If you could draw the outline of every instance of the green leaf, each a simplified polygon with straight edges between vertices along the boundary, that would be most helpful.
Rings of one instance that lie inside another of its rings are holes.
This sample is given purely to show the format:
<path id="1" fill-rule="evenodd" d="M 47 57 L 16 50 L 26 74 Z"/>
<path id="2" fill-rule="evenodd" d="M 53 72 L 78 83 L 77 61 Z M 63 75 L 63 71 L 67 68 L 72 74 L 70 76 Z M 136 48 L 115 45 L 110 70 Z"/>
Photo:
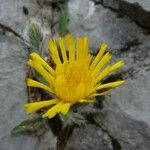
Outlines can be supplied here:
<path id="1" fill-rule="evenodd" d="M 28 120 L 30 119 L 22 121 L 21 123 L 14 128 L 12 129 L 11 134 L 18 134 L 25 133 L 34 132 L 39 129 L 43 127 L 44 127 L 45 123 L 44 119 L 40 116 L 39 116 L 35 118 Z"/>
<path id="2" fill-rule="evenodd" d="M 31 45 L 31 47 L 32 47 L 40 53 L 38 54 L 41 54 L 41 50 L 40 46 L 43 40 L 43 35 L 38 25 L 33 23 L 33 24 L 30 25 L 28 32 L 29 41 Z"/>
<path id="3" fill-rule="evenodd" d="M 85 120 L 84 116 L 80 115 L 82 114 L 71 112 L 71 111 L 66 115 L 61 114 L 60 117 L 62 121 L 63 125 L 64 128 L 68 126 L 77 125 L 77 126 L 81 126 L 85 124 Z"/>
<path id="4" fill-rule="evenodd" d="M 60 36 L 64 36 L 67 32 L 68 28 L 67 30 L 68 26 L 69 18 L 69 14 L 67 5 L 60 5 L 59 21 L 58 31 Z"/>

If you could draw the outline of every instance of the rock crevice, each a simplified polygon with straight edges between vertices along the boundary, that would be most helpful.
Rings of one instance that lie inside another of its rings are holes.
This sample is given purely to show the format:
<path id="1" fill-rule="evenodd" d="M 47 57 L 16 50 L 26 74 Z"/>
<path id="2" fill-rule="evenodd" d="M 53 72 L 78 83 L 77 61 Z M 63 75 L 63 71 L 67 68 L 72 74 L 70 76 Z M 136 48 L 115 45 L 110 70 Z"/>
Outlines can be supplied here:
<path id="1" fill-rule="evenodd" d="M 150 29 L 150 1 L 148 0 L 140 1 L 142 0 L 94 0 L 95 4 L 100 4 L 104 6 L 105 7 L 110 8 L 114 10 L 117 10 L 124 14 L 128 16 L 138 24 L 142 27 Z"/>

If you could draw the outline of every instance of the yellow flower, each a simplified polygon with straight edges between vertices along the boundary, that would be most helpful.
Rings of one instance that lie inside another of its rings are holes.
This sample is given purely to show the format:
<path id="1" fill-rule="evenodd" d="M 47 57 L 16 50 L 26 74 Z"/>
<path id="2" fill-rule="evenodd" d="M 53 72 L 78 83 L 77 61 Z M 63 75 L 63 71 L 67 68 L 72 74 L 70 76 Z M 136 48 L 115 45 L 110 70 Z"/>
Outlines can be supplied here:
<path id="1" fill-rule="evenodd" d="M 41 88 L 55 95 L 55 98 L 50 100 L 43 100 L 39 102 L 35 102 L 31 103 L 25 105 L 25 109 L 27 113 L 35 112 L 45 107 L 48 108 L 47 112 L 42 116 L 50 118 L 54 117 L 58 113 L 67 114 L 71 106 L 77 103 L 88 103 L 93 102 L 92 98 L 95 96 L 98 96 L 107 94 L 108 90 L 111 88 L 117 87 L 125 82 L 122 80 L 109 83 L 102 84 L 101 81 L 109 74 L 121 67 L 124 63 L 123 61 L 119 61 L 112 65 L 107 65 L 111 59 L 111 54 L 108 52 L 106 52 L 107 45 L 104 43 L 102 44 L 98 53 L 95 58 L 90 54 L 88 50 L 89 42 L 87 37 L 80 37 L 76 39 L 76 44 L 71 34 L 67 34 L 64 38 L 60 38 L 57 42 L 52 39 L 49 42 L 49 48 L 50 54 L 56 66 L 55 69 L 53 68 L 43 59 L 35 52 L 31 53 L 31 58 L 28 62 L 28 65 L 36 70 L 40 74 L 41 74 L 48 84 L 46 85 L 44 84 L 29 78 L 27 80 L 27 86 Z M 107 92 L 99 92 L 107 88 Z"/>

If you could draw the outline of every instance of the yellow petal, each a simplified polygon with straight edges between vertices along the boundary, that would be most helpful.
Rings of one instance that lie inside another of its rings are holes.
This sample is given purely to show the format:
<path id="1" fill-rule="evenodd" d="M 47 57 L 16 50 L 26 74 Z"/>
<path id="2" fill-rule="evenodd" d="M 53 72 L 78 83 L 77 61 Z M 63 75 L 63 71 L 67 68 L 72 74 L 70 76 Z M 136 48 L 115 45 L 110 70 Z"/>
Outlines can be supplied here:
<path id="1" fill-rule="evenodd" d="M 60 37 L 59 42 L 60 47 L 63 60 L 63 62 L 67 62 L 67 57 L 65 45 L 64 40 L 65 39 L 61 38 Z"/>
<path id="2" fill-rule="evenodd" d="M 76 46 L 76 50 L 77 60 L 80 64 L 84 64 L 88 66 L 91 60 L 91 56 L 88 52 L 88 45 L 89 43 L 88 38 L 84 37 L 79 37 L 78 39 L 77 37 Z"/>
<path id="3" fill-rule="evenodd" d="M 49 42 L 49 50 L 51 54 L 51 56 L 56 65 L 59 66 L 62 64 L 60 59 L 58 51 L 57 46 L 55 41 L 51 39 Z"/>
<path id="4" fill-rule="evenodd" d="M 94 69 L 93 71 L 93 75 L 97 76 L 101 68 L 102 70 L 102 66 L 103 67 L 110 61 L 111 57 L 110 53 L 108 51 L 101 60 Z"/>
<path id="5" fill-rule="evenodd" d="M 42 66 L 46 69 L 48 69 L 46 70 L 50 72 L 48 73 L 52 73 L 50 74 L 55 75 L 55 71 L 46 63 L 48 62 L 44 62 L 46 61 L 40 57 L 37 53 L 33 52 L 32 54 L 31 52 L 31 57 L 34 59 L 38 60 L 39 64 L 40 62 Z M 30 61 L 29 64 L 31 63 Z"/>
<path id="6" fill-rule="evenodd" d="M 79 37 L 78 39 L 77 37 L 76 46 L 77 56 L 77 60 L 82 61 L 84 57 L 83 54 L 83 38 Z"/>
<path id="7" fill-rule="evenodd" d="M 108 88 L 113 88 L 121 85 L 126 81 L 122 80 L 120 81 L 112 82 L 100 85 L 97 85 L 95 88 L 95 90 L 98 90 Z"/>
<path id="8" fill-rule="evenodd" d="M 95 80 L 94 82 L 96 83 L 99 82 L 108 75 L 111 71 L 110 72 L 111 66 L 107 66 L 99 75 Z"/>
<path id="9" fill-rule="evenodd" d="M 33 65 L 33 60 L 29 59 L 27 62 L 27 65 L 31 67 L 35 67 Z"/>
<path id="10" fill-rule="evenodd" d="M 73 61 L 75 58 L 75 45 L 73 37 L 71 34 L 67 34 L 65 37 L 65 39 L 69 53 L 69 61 Z"/>
<path id="11" fill-rule="evenodd" d="M 78 101 L 81 103 L 92 103 L 96 101 L 94 100 L 82 99 Z"/>
<path id="12" fill-rule="evenodd" d="M 88 53 L 89 43 L 89 39 L 86 37 L 84 37 L 83 40 L 83 50 L 86 56 Z"/>
<path id="13" fill-rule="evenodd" d="M 27 86 L 34 87 L 36 87 L 44 89 L 50 92 L 50 93 L 54 93 L 54 91 L 49 87 L 39 82 L 29 78 L 27 80 Z"/>
<path id="14" fill-rule="evenodd" d="M 80 83 L 77 88 L 77 92 L 76 90 L 77 95 L 76 93 L 78 99 L 82 98 L 84 96 L 85 92 L 85 88 L 86 88 L 84 83 Z"/>
<path id="15" fill-rule="evenodd" d="M 57 113 L 61 111 L 61 106 L 64 104 L 61 102 L 57 104 L 48 110 L 43 116 L 44 117 L 53 118 Z"/>
<path id="16" fill-rule="evenodd" d="M 100 93 L 95 93 L 90 96 L 91 97 L 92 97 L 100 96 L 108 94 L 108 92 L 104 92 Z"/>
<path id="17" fill-rule="evenodd" d="M 61 109 L 61 113 L 65 115 L 67 114 L 71 105 L 71 103 L 67 103 L 63 104 Z"/>
<path id="18" fill-rule="evenodd" d="M 51 99 L 53 100 L 48 100 L 44 101 L 31 103 L 27 104 L 24 105 L 25 111 L 29 114 L 33 112 L 35 112 L 41 109 L 42 108 L 46 107 L 47 106 L 53 105 L 59 102 L 58 101 L 57 99 Z"/>
<path id="19" fill-rule="evenodd" d="M 107 48 L 107 44 L 106 43 L 102 43 L 102 44 L 98 53 L 90 67 L 91 69 L 95 68 L 95 67 L 102 58 Z"/>
<path id="20" fill-rule="evenodd" d="M 113 65 L 111 67 L 110 71 L 112 72 L 116 70 L 124 65 L 124 61 L 120 60 L 122 61 L 119 61 Z"/>
<path id="21" fill-rule="evenodd" d="M 82 54 L 83 52 L 82 56 L 83 54 L 84 59 L 82 59 L 85 63 L 85 65 L 86 63 L 88 67 L 91 61 L 92 57 L 91 53 L 90 55 L 89 52 L 89 48 L 88 50 L 89 46 L 89 39 L 87 37 L 83 37 L 83 47 L 82 52 L 83 50 Z"/>
<path id="22" fill-rule="evenodd" d="M 101 72 L 97 78 L 96 77 L 95 83 L 99 82 L 108 75 L 119 68 L 124 65 L 124 62 L 122 61 L 120 61 L 114 64 L 115 65 L 108 66 Z"/>
<path id="23" fill-rule="evenodd" d="M 47 70 L 43 68 L 43 66 L 37 61 L 39 60 L 34 59 L 32 62 L 35 70 L 45 78 L 45 80 L 47 80 L 48 81 L 50 85 L 54 85 L 54 77 L 48 72 L 47 71 Z"/>

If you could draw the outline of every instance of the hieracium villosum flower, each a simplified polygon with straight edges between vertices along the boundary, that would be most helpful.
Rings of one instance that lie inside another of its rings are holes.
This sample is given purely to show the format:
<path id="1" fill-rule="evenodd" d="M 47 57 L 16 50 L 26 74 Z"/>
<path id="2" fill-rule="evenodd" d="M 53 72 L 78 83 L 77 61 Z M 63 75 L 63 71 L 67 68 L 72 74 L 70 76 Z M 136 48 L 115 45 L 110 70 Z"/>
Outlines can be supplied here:
<path id="1" fill-rule="evenodd" d="M 112 65 L 108 64 L 110 62 L 112 55 L 108 52 L 106 52 L 107 46 L 105 43 L 102 44 L 97 55 L 95 57 L 90 54 L 88 49 L 89 45 L 89 41 L 87 37 L 78 37 L 75 42 L 73 35 L 69 34 L 55 42 L 52 38 L 49 42 L 49 49 L 51 57 L 55 63 L 56 67 L 52 67 L 43 59 L 35 52 L 31 53 L 31 58 L 28 62 L 28 65 L 33 68 L 47 81 L 46 85 L 44 84 L 29 78 L 27 80 L 27 85 L 31 87 L 35 87 L 43 89 L 54 95 L 54 98 L 49 100 L 41 100 L 40 102 L 36 102 L 25 104 L 25 109 L 27 113 L 32 113 L 37 111 L 43 108 L 47 108 L 43 116 L 50 118 L 54 117 L 58 113 L 67 114 L 71 106 L 77 103 L 89 103 L 94 101 L 93 97 L 107 94 L 109 89 L 116 87 L 124 83 L 123 80 L 102 84 L 102 80 L 108 75 L 122 66 L 123 66 L 124 62 L 122 60 Z M 105 89 L 105 92 L 101 92 Z"/>

